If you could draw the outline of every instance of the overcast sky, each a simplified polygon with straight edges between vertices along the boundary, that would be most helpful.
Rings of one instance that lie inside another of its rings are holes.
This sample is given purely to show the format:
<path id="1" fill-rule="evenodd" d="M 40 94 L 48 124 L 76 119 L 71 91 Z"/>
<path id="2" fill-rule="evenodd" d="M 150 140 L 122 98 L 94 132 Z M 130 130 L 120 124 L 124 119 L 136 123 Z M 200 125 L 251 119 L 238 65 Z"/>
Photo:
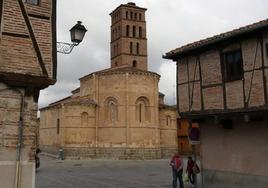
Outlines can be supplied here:
<path id="1" fill-rule="evenodd" d="M 148 58 L 149 70 L 156 72 L 162 76 L 159 85 L 160 91 L 166 94 L 166 102 L 169 104 L 175 104 L 175 69 L 176 67 L 174 62 L 168 60 L 162 59 L 162 55 L 169 51 L 182 45 L 202 39 L 268 18 L 268 0 L 135 0 L 137 6 L 148 8 L 146 15 L 148 46 Z M 70 42 L 69 29 L 75 24 L 77 20 L 81 20 L 88 30 L 83 42 L 69 55 L 58 54 L 58 62 L 57 83 L 41 92 L 39 102 L 39 107 L 43 107 L 53 102 L 69 95 L 71 91 L 79 87 L 79 78 L 92 72 L 110 67 L 110 28 L 111 22 L 109 14 L 119 5 L 129 2 L 124 0 L 57 0 L 58 4 L 57 9 L 57 41 Z"/>

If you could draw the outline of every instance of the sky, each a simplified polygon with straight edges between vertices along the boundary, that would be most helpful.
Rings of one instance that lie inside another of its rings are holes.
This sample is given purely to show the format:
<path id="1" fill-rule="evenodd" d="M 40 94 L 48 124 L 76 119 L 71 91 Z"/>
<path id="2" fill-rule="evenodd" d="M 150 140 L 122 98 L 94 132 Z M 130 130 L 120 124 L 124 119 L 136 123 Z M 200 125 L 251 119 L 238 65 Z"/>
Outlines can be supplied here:
<path id="1" fill-rule="evenodd" d="M 186 44 L 250 24 L 263 20 L 268 18 L 268 0 L 138 0 L 134 1 L 137 6 L 147 8 L 146 16 L 147 26 L 148 52 L 148 69 L 161 75 L 159 86 L 159 90 L 166 95 L 165 103 L 172 105 L 175 104 L 176 98 L 176 63 L 162 58 L 165 53 L 176 48 Z M 92 72 L 104 69 L 110 67 L 110 30 L 111 20 L 109 15 L 117 6 L 131 2 L 123 0 L 57 0 L 57 42 L 70 42 L 70 35 L 69 30 L 79 19 L 88 30 L 82 43 L 75 47 L 72 53 L 68 55 L 58 53 L 58 60 L 57 83 L 41 91 L 39 101 L 39 108 L 44 107 L 53 102 L 61 99 L 70 95 L 71 91 L 79 87 L 79 78 Z"/>

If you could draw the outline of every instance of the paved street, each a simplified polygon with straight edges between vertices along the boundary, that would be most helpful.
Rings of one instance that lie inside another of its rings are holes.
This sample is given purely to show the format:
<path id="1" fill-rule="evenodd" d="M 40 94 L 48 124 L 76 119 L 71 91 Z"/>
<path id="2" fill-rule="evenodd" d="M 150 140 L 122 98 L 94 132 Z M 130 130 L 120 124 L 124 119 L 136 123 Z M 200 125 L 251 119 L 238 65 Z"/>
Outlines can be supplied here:
<path id="1" fill-rule="evenodd" d="M 52 159 L 45 157 L 41 157 L 41 167 L 37 170 L 36 187 L 39 188 L 148 188 L 153 187 L 158 188 L 172 187 L 171 182 L 172 181 L 171 170 L 169 166 L 169 160 L 136 161 L 103 160 L 67 160 L 61 161 Z M 186 188 L 190 187 L 187 183 Z"/>

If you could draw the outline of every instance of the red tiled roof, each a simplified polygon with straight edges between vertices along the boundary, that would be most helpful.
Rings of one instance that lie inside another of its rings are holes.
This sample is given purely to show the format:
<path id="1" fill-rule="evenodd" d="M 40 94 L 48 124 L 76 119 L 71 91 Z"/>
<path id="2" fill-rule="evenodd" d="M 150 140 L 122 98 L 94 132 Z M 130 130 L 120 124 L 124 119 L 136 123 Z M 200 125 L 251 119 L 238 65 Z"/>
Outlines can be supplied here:
<path id="1" fill-rule="evenodd" d="M 171 52 L 167 52 L 163 57 L 163 58 L 170 59 L 174 59 L 176 56 L 186 54 L 184 53 L 188 53 L 199 48 L 205 47 L 213 44 L 227 39 L 236 37 L 241 35 L 244 34 L 256 31 L 264 28 L 268 28 L 268 19 L 267 19 L 256 23 L 242 27 L 233 30 L 228 32 L 222 33 L 218 35 L 194 42 L 180 47 L 170 51 Z"/>

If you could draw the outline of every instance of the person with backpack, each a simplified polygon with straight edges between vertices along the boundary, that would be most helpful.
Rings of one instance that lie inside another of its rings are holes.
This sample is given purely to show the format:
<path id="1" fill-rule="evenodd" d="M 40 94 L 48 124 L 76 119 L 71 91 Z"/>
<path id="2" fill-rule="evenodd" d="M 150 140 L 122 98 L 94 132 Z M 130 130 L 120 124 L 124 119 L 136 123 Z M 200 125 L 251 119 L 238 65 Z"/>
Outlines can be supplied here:
<path id="1" fill-rule="evenodd" d="M 172 158 L 170 162 L 170 166 L 172 167 L 173 183 L 173 188 L 177 188 L 177 179 L 179 179 L 180 188 L 184 188 L 183 179 L 182 177 L 183 173 L 183 163 L 182 159 L 179 154 L 175 154 Z"/>
<path id="2" fill-rule="evenodd" d="M 195 183 L 195 179 L 196 173 L 197 175 L 200 171 L 199 167 L 198 166 L 194 160 L 193 160 L 191 156 L 188 157 L 187 166 L 186 172 L 188 175 L 188 179 L 190 180 L 191 186 L 192 187 L 194 187 Z"/>

